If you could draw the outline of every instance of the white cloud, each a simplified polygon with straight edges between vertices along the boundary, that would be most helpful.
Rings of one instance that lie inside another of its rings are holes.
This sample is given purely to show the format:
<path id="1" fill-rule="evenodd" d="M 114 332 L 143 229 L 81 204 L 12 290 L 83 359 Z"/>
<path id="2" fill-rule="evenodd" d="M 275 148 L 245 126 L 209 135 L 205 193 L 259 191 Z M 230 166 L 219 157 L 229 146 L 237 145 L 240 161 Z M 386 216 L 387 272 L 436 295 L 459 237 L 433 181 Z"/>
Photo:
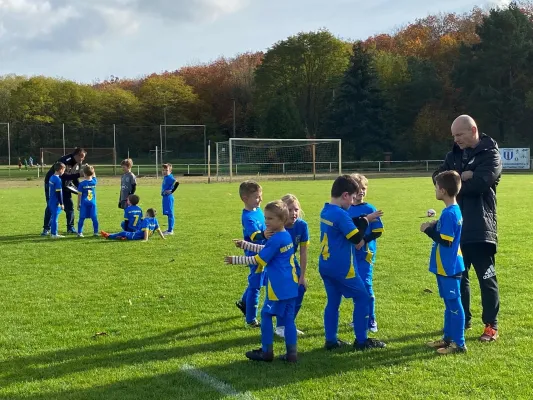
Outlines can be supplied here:
<path id="1" fill-rule="evenodd" d="M 248 0 L 0 0 L 0 47 L 5 52 L 8 48 L 13 53 L 40 50 L 58 52 L 89 50 L 101 47 L 106 41 L 135 33 L 148 18 L 164 21 L 173 24 L 212 22 L 226 14 L 235 12 L 245 5 Z"/>

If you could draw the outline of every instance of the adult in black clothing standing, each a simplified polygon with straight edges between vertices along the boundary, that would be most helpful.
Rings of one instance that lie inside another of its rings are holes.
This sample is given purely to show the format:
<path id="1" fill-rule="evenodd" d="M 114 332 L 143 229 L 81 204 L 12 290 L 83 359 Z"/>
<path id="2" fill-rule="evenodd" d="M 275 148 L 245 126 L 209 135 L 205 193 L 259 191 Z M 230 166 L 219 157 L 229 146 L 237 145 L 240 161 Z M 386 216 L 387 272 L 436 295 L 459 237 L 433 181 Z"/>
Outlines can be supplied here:
<path id="1" fill-rule="evenodd" d="M 74 204 L 72 200 L 72 192 L 67 187 L 72 184 L 77 188 L 79 182 L 78 180 L 80 176 L 80 167 L 86 155 L 86 151 L 81 148 L 76 148 L 73 153 L 64 156 L 55 162 L 62 162 L 66 167 L 65 173 L 61 177 L 63 185 L 63 193 L 64 209 L 67 221 L 67 233 L 76 233 L 74 226 Z M 46 236 L 50 234 L 50 212 L 47 205 L 45 212 L 42 236 Z M 53 164 L 45 177 L 44 183 L 45 195 L 47 203 L 49 198 L 49 179 L 54 173 Z"/>
<path id="2" fill-rule="evenodd" d="M 461 296 L 466 318 L 465 325 L 467 329 L 471 327 L 472 314 L 470 308 L 470 287 L 469 272 L 471 265 L 473 265 L 479 281 L 483 311 L 482 316 L 485 328 L 480 340 L 486 342 L 495 341 L 498 337 L 499 291 L 495 268 L 495 256 L 497 249 L 497 237 L 496 188 L 501 178 L 502 166 L 498 145 L 491 137 L 479 132 L 475 120 L 467 115 L 461 115 L 452 123 L 451 132 L 455 142 L 452 151 L 447 154 L 444 162 L 433 175 L 433 183 L 438 173 L 448 170 L 456 170 L 462 177 L 462 187 L 457 198 L 463 217 L 463 224 L 461 238 L 461 250 L 463 255 L 465 267 L 461 282 Z"/>

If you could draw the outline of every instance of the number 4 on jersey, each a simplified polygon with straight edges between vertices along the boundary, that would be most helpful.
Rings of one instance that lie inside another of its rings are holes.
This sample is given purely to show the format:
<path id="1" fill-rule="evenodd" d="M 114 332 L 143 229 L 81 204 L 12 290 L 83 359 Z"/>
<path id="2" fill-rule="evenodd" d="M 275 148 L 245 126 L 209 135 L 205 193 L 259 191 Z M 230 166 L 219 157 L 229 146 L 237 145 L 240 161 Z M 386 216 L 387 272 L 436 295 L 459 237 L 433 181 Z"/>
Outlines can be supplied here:
<path id="1" fill-rule="evenodd" d="M 320 243 L 321 245 L 321 255 L 323 259 L 324 260 L 328 260 L 328 259 L 330 256 L 329 250 L 328 239 L 327 233 L 324 233 L 324 235 Z"/>

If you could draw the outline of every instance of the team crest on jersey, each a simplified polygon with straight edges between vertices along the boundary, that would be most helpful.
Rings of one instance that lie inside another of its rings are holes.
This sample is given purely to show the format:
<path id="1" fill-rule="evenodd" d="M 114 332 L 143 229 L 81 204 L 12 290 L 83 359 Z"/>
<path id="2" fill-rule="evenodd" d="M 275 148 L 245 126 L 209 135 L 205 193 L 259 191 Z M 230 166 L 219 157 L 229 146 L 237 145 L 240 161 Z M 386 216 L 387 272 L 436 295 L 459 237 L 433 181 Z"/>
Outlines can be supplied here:
<path id="1" fill-rule="evenodd" d="M 296 241 L 296 243 L 300 243 L 301 241 L 301 235 L 297 235 L 295 239 Z"/>

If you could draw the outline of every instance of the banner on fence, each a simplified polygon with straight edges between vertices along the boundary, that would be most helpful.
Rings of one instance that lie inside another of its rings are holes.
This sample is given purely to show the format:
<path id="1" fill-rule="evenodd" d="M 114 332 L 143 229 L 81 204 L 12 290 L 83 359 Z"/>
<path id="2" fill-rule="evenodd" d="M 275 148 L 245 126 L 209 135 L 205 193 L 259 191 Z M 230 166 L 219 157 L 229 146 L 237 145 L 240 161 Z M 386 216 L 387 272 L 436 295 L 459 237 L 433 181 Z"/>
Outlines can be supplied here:
<path id="1" fill-rule="evenodd" d="M 530 148 L 499 148 L 501 157 L 503 169 L 530 169 Z"/>

